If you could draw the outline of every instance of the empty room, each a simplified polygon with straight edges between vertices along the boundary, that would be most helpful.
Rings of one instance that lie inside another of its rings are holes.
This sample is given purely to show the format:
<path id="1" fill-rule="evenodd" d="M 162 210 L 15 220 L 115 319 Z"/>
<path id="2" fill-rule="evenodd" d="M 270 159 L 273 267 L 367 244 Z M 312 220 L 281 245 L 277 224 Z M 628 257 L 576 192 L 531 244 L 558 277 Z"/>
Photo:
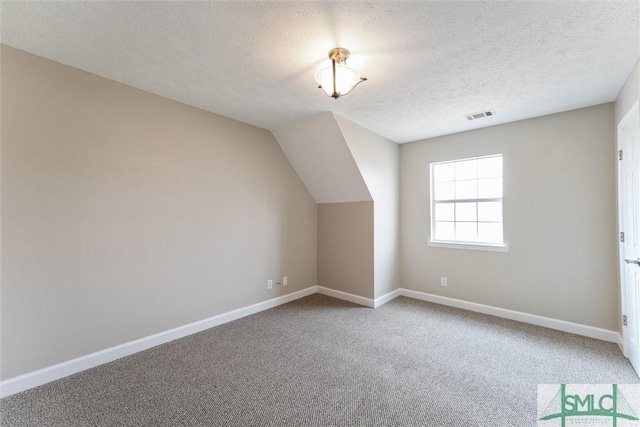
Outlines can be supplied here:
<path id="1" fill-rule="evenodd" d="M 491 427 L 640 426 L 640 1 L 548 1 L 259 1 L 107 1 L 0 1 L 0 181 L 0 426 L 416 426 Z"/>

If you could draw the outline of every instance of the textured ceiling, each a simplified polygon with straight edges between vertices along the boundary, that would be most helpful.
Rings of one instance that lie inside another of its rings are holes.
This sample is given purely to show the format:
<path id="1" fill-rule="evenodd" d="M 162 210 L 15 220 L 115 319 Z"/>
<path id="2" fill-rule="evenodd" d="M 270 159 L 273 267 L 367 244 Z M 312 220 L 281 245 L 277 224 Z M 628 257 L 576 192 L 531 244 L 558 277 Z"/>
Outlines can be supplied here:
<path id="1" fill-rule="evenodd" d="M 640 13 L 638 0 L 625 1 L 461 2 L 164 2 L 1 2 L 1 43 L 148 91 L 235 119 L 272 130 L 321 112 L 332 111 L 385 137 L 401 143 L 613 101 L 640 54 Z M 335 46 L 347 47 L 353 53 L 348 63 L 370 79 L 336 102 L 318 89 L 313 77 L 316 70 L 327 63 L 326 53 Z M 463 115 L 489 109 L 495 110 L 496 116 L 468 122 Z"/>

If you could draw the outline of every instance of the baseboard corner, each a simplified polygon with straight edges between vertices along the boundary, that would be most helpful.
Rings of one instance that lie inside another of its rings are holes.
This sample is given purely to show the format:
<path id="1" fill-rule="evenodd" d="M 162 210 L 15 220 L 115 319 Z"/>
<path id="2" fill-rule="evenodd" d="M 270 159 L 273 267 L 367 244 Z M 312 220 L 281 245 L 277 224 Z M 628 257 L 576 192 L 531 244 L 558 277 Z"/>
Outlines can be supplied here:
<path id="1" fill-rule="evenodd" d="M 616 337 L 616 341 L 615 342 L 618 346 L 625 357 L 626 357 L 624 349 L 624 343 L 622 335 L 618 330 L 617 332 L 615 332 Z"/>
<path id="2" fill-rule="evenodd" d="M 354 294 L 329 288 L 322 286 L 317 286 L 317 293 L 339 299 L 363 306 L 371 308 L 375 308 L 375 303 L 373 299 L 364 297 Z"/>
<path id="3" fill-rule="evenodd" d="M 398 288 L 382 296 L 375 299 L 374 302 L 374 308 L 377 308 L 385 304 L 401 295 L 401 289 Z"/>

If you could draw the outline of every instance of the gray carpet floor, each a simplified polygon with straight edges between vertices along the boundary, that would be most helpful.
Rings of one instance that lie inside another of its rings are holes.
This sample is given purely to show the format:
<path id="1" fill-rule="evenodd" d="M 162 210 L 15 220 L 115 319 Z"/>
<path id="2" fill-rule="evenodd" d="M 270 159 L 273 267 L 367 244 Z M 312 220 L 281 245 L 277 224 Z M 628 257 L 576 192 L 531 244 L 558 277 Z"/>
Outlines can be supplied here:
<path id="1" fill-rule="evenodd" d="M 639 383 L 639 379 L 615 344 L 401 297 L 375 310 L 319 295 L 312 296 L 148 350 L 1 400 L 0 419 L 2 426 L 406 426 L 537 426 L 537 384 L 564 383 Z"/>

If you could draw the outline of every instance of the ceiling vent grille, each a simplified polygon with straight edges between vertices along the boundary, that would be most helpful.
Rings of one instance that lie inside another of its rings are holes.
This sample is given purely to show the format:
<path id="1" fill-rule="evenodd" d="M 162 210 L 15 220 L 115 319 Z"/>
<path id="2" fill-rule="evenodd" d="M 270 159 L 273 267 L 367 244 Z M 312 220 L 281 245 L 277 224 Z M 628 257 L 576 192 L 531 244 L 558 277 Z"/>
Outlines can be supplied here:
<path id="1" fill-rule="evenodd" d="M 475 120 L 486 117 L 494 116 L 495 112 L 492 110 L 488 110 L 486 111 L 470 114 L 465 115 L 466 119 L 470 121 Z"/>

